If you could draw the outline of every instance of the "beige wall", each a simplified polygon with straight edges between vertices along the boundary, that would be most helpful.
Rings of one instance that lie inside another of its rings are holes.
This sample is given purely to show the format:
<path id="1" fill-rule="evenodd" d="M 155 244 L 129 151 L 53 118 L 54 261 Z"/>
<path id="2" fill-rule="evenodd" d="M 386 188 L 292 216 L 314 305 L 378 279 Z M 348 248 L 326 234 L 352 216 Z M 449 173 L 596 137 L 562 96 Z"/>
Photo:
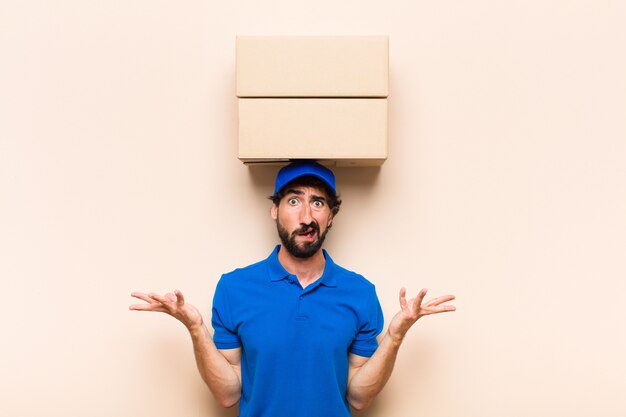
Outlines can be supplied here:
<path id="1" fill-rule="evenodd" d="M 397 310 L 397 290 L 405 284 L 412 293 L 425 286 L 435 294 L 454 291 L 458 298 L 456 314 L 419 321 L 403 346 L 393 378 L 373 408 L 362 416 L 494 417 L 561 416 L 625 416 L 626 352 L 623 299 L 626 288 L 626 60 L 624 56 L 626 10 L 622 1 L 348 1 L 267 1 L 3 1 L 0 8 L 0 277 L 2 281 L 0 411 L 1 416 L 166 417 L 235 416 L 216 407 L 196 374 L 189 339 L 181 325 L 168 317 L 127 311 L 130 290 L 168 291 L 178 287 L 209 316 L 210 300 L 219 274 L 267 256 L 276 239 L 265 198 L 272 186 L 273 168 L 248 169 L 236 159 L 236 104 L 234 84 L 235 35 L 336 35 L 389 34 L 391 55 L 390 156 L 380 170 L 337 170 L 338 181 L 345 203 L 327 244 L 335 260 L 376 282 L 387 319 Z"/>

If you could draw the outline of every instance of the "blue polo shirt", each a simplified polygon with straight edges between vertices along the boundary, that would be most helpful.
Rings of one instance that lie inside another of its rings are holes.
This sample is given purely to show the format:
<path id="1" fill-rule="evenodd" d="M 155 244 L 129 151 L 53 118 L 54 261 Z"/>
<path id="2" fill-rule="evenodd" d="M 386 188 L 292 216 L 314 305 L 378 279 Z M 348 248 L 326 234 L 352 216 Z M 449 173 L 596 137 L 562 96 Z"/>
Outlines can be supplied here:
<path id="1" fill-rule="evenodd" d="M 242 394 L 239 405 L 240 417 L 342 417 L 351 416 L 346 397 L 349 352 L 369 358 L 378 347 L 376 337 L 383 329 L 383 316 L 374 286 L 362 276 L 336 265 L 324 250 L 325 268 L 322 277 L 303 289 L 295 276 L 288 273 L 278 261 L 279 244 L 266 260 L 223 275 L 217 286 L 213 302 L 212 324 L 214 328 L 214 342 L 218 349 L 242 348 Z"/>

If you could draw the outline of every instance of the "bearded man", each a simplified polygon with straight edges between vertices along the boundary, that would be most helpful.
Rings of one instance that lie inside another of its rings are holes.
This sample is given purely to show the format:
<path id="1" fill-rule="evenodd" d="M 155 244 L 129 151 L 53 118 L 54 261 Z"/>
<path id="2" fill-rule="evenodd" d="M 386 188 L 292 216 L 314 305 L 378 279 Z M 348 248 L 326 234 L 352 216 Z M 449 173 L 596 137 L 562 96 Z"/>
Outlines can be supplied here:
<path id="1" fill-rule="evenodd" d="M 281 242 L 265 260 L 223 275 L 216 288 L 212 312 L 213 337 L 197 309 L 186 302 L 180 290 L 166 295 L 135 293 L 130 295 L 146 302 L 129 306 L 131 310 L 164 312 L 180 320 L 190 331 L 199 372 L 218 402 L 225 407 L 239 406 L 239 417 L 349 417 L 352 409 L 362 410 L 368 407 L 390 377 L 399 348 L 407 331 L 421 316 L 456 310 L 445 303 L 455 298 L 449 295 L 422 302 L 427 291 L 422 289 L 415 298 L 407 301 L 405 288 L 399 294 L 400 310 L 393 318 L 379 344 L 377 338 L 383 329 L 383 314 L 373 285 L 362 276 L 338 266 L 321 246 L 341 205 L 332 171 L 316 162 L 299 160 L 281 169 L 277 175 L 270 213 L 275 222 Z"/>

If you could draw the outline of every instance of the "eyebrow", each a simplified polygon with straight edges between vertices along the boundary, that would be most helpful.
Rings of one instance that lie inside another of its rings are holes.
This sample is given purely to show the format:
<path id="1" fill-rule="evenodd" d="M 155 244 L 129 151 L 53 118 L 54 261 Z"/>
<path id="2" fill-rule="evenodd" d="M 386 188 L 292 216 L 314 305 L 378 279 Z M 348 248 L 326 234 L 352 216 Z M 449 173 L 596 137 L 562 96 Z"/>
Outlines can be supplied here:
<path id="1" fill-rule="evenodd" d="M 304 193 L 303 191 L 295 189 L 288 189 L 285 195 L 294 194 L 299 195 L 303 195 Z"/>
<path id="2" fill-rule="evenodd" d="M 290 195 L 288 194 L 302 195 L 305 193 L 304 192 L 300 190 L 296 189 L 288 189 L 285 195 L 286 196 Z M 327 198 L 323 196 L 313 194 L 312 196 L 311 194 L 312 199 L 317 200 L 321 200 L 325 202 L 327 201 Z"/>

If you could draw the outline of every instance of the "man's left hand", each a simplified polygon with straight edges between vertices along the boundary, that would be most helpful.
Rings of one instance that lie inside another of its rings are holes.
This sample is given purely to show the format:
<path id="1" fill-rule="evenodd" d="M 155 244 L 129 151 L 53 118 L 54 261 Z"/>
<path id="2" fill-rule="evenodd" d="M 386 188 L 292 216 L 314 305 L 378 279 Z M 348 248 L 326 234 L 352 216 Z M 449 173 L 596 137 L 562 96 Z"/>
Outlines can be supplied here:
<path id="1" fill-rule="evenodd" d="M 427 292 L 427 289 L 422 289 L 416 297 L 407 301 L 405 288 L 401 288 L 399 298 L 401 309 L 393 318 L 388 329 L 389 336 L 396 342 L 400 344 L 410 327 L 420 318 L 427 315 L 455 311 L 455 306 L 443 304 L 456 298 L 454 295 L 447 295 L 435 298 L 425 302 L 423 300 Z"/>

